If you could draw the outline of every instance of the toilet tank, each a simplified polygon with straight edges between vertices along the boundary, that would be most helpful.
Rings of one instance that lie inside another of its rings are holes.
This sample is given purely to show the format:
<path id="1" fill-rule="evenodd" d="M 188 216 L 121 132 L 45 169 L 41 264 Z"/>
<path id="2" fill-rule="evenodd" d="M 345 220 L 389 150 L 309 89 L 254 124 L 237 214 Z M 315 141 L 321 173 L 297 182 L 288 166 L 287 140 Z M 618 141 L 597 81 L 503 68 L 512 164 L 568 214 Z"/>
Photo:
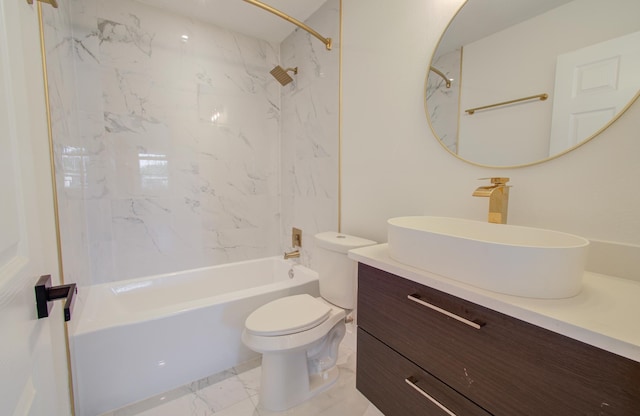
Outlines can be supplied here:
<path id="1" fill-rule="evenodd" d="M 312 260 L 312 268 L 318 272 L 320 293 L 323 298 L 333 304 L 346 309 L 354 309 L 356 305 L 357 263 L 347 257 L 347 252 L 352 249 L 376 244 L 376 242 L 358 237 L 335 232 L 324 232 L 315 235 L 315 249 Z"/>

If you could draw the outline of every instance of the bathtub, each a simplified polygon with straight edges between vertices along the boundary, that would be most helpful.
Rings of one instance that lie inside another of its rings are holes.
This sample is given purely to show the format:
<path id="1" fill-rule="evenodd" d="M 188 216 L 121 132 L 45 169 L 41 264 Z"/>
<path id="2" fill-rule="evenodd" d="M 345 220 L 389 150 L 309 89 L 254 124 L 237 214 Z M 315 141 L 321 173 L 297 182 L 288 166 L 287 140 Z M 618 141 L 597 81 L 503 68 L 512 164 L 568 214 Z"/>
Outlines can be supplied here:
<path id="1" fill-rule="evenodd" d="M 317 273 L 293 262 L 276 257 L 267 258 L 92 286 L 80 289 L 73 318 L 69 330 L 76 412 L 80 416 L 98 415 L 175 388 L 230 368 L 258 356 L 241 343 L 241 334 L 246 317 L 259 306 L 283 296 L 305 293 L 318 296 L 318 282 Z"/>

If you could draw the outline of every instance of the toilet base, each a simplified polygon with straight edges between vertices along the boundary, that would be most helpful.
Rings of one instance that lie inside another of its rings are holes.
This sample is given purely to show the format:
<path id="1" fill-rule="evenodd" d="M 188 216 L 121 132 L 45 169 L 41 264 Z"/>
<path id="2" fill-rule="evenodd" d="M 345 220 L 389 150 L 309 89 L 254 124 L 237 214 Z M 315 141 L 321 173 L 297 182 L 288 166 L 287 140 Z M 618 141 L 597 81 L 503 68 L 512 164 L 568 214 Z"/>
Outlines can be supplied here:
<path id="1" fill-rule="evenodd" d="M 283 411 L 299 404 L 327 389 L 338 379 L 339 371 L 336 365 L 339 352 L 339 345 L 346 332 L 345 320 L 346 310 L 333 306 L 328 318 L 317 326 L 307 330 L 286 335 L 271 336 L 254 335 L 245 328 L 242 335 L 243 342 L 251 349 L 262 354 L 262 372 L 259 399 L 262 408 L 273 411 Z"/>
<path id="2" fill-rule="evenodd" d="M 262 407 L 271 411 L 283 411 L 302 403 L 310 398 L 327 389 L 337 381 L 339 374 L 339 368 L 335 366 L 321 373 L 308 376 L 306 351 L 302 350 L 298 352 L 289 352 L 285 354 L 273 353 L 263 354 L 262 361 L 262 373 L 259 402 Z"/>
<path id="3" fill-rule="evenodd" d="M 337 381 L 339 374 L 337 363 L 339 345 L 344 336 L 346 331 L 344 322 L 339 322 L 329 332 L 326 336 L 312 344 L 292 350 L 264 352 L 262 358 L 262 371 L 260 393 L 260 405 L 267 410 L 276 411 L 283 411 L 299 404 L 327 389 Z"/>

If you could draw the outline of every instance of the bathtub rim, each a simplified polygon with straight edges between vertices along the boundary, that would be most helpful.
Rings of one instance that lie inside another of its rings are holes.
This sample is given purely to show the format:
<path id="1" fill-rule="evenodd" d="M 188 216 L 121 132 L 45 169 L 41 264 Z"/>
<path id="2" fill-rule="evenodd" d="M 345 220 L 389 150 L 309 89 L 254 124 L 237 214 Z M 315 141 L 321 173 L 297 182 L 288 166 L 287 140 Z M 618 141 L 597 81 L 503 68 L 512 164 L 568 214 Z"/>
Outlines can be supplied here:
<path id="1" fill-rule="evenodd" d="M 74 318 L 69 326 L 69 336 L 72 337 L 85 335 L 94 332 L 127 325 L 133 325 L 143 322 L 157 320 L 180 314 L 187 313 L 193 310 L 213 305 L 236 301 L 250 296 L 254 296 L 264 292 L 265 287 L 270 287 L 274 291 L 303 285 L 318 279 L 317 272 L 293 260 L 286 260 L 278 256 L 272 256 L 262 258 L 185 270 L 112 282 L 89 286 L 79 289 L 77 303 L 74 313 Z M 90 313 L 96 313 L 95 309 L 99 309 L 103 305 L 87 304 L 95 297 L 106 291 L 133 283 L 162 278 L 177 276 L 185 273 L 198 272 L 210 269 L 222 269 L 248 263 L 266 262 L 267 261 L 276 261 L 287 265 L 296 271 L 295 278 L 282 280 L 226 293 L 212 295 L 192 300 L 170 304 L 164 307 L 142 310 L 127 314 L 122 311 L 115 319 L 88 319 L 86 315 Z"/>

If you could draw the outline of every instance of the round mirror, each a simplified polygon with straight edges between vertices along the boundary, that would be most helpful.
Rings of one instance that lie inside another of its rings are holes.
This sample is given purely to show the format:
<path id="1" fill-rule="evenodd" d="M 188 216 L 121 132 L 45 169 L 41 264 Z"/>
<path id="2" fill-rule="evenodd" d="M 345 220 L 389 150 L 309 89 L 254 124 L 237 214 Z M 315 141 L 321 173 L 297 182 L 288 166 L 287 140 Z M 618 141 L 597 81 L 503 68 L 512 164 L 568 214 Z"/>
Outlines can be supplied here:
<path id="1" fill-rule="evenodd" d="M 526 166 L 556 157 L 569 151 L 597 135 L 622 114 L 640 94 L 640 0 L 468 0 L 450 23 L 432 57 L 425 88 L 426 111 L 432 130 L 443 146 L 455 155 L 471 163 L 494 167 Z"/>

